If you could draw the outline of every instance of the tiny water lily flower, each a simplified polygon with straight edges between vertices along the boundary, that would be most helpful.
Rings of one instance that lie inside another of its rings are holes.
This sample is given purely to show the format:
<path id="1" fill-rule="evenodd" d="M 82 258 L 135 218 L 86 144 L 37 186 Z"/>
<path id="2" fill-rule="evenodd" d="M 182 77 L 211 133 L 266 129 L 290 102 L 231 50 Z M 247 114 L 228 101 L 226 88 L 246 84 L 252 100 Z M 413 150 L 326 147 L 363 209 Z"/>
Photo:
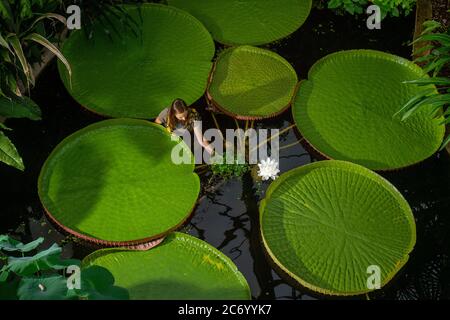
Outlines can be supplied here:
<path id="1" fill-rule="evenodd" d="M 277 175 L 280 171 L 278 167 L 279 165 L 277 161 L 273 159 L 269 158 L 266 159 L 261 161 L 261 163 L 257 165 L 259 166 L 258 176 L 262 177 L 262 180 L 267 180 L 271 179 L 274 180 L 279 176 Z"/>

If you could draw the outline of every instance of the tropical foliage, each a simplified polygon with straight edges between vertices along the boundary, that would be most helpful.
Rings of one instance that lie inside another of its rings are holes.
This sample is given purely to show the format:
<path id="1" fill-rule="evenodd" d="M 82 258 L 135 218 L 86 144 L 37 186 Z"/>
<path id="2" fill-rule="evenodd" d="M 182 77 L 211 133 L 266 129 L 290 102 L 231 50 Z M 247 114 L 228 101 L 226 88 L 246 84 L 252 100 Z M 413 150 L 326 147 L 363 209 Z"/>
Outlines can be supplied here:
<path id="1" fill-rule="evenodd" d="M 274 179 L 260 205 L 260 233 L 269 256 L 281 270 L 302 285 L 317 292 L 336 295 L 354 295 L 373 291 L 366 285 L 369 267 L 379 267 L 381 287 L 387 284 L 407 262 L 416 242 L 416 227 L 411 207 L 393 185 L 372 170 L 398 169 L 420 162 L 434 153 L 442 143 L 445 123 L 439 109 L 448 118 L 449 79 L 439 75 L 448 63 L 449 34 L 436 34 L 437 24 L 428 24 L 426 32 L 418 41 L 434 41 L 430 54 L 419 61 L 427 63 L 425 71 L 433 73 L 433 78 L 423 78 L 423 70 L 410 61 L 384 52 L 369 50 L 352 50 L 333 53 L 318 61 L 299 86 L 296 71 L 285 59 L 273 52 L 252 46 L 271 42 L 289 35 L 304 23 L 311 9 L 311 0 L 250 1 L 234 0 L 167 0 L 174 7 L 152 4 L 122 6 L 147 1 L 33 0 L 0 0 L 0 117 L 38 120 L 41 116 L 39 108 L 27 95 L 35 80 L 31 65 L 40 59 L 43 45 L 59 58 L 59 73 L 68 91 L 82 105 L 100 114 L 121 118 L 97 122 L 65 138 L 52 152 L 42 168 L 38 182 L 38 194 L 48 218 L 65 231 L 87 241 L 114 248 L 97 250 L 82 261 L 61 259 L 62 248 L 55 244 L 42 251 L 43 237 L 26 244 L 5 235 L 0 235 L 0 298 L 31 299 L 251 299 L 248 282 L 228 257 L 204 241 L 183 233 L 173 232 L 189 218 L 197 203 L 201 180 L 194 171 L 193 155 L 185 143 L 171 135 L 161 126 L 142 120 L 124 118 L 153 118 L 177 96 L 191 104 L 206 92 L 210 104 L 238 119 L 257 120 L 278 115 L 291 105 L 294 121 L 304 140 L 325 158 L 345 160 L 318 161 L 279 175 L 279 162 L 269 158 L 260 162 L 257 174 L 264 180 Z M 355 14 L 363 13 L 369 3 L 380 4 L 384 15 L 409 14 L 415 1 L 381 0 L 329 0 L 327 7 Z M 54 44 L 65 17 L 55 13 L 69 3 L 82 6 L 84 31 L 73 31 L 65 43 L 61 53 Z M 211 166 L 212 173 L 226 178 L 240 177 L 252 169 L 237 159 L 231 164 L 217 162 Z M 0 131 L 0 160 L 23 170 L 23 163 L 11 141 Z M 80 268 L 81 287 L 73 288 L 68 281 L 66 271 L 68 266 Z M 220 43 L 241 45 L 221 51 L 213 71 L 214 43 L 211 35 Z M 393 115 L 407 100 L 402 121 Z M 425 87 L 427 94 L 409 83 Z M 0 121 L 1 130 L 10 130 Z M 230 161 L 225 154 L 218 157 Z"/>
<path id="2" fill-rule="evenodd" d="M 79 268 L 81 261 L 74 259 L 61 259 L 62 248 L 55 244 L 44 250 L 36 252 L 38 247 L 43 243 L 44 238 L 39 238 L 29 243 L 25 244 L 6 235 L 0 235 L 0 299 L 41 300 L 91 299 L 128 299 L 128 290 L 114 286 L 114 279 L 109 271 L 100 267 L 91 267 L 80 270 L 80 279 L 79 287 L 75 284 L 68 286 L 70 279 L 66 277 L 66 269 L 70 266 Z"/>
<path id="3" fill-rule="evenodd" d="M 383 17 L 388 15 L 392 16 L 397 17 L 401 15 L 409 15 L 413 10 L 417 0 L 316 0 L 315 5 L 320 8 L 326 7 L 330 9 L 336 10 L 337 12 L 342 13 L 346 12 L 352 14 L 360 14 L 365 13 L 367 7 L 372 4 L 378 5 L 380 7 Z"/>
<path id="4" fill-rule="evenodd" d="M 0 5 L 0 129 L 7 129 L 1 122 L 6 118 L 24 117 L 34 120 L 40 119 L 40 112 L 37 105 L 22 94 L 28 94 L 35 81 L 35 77 L 33 73 L 32 64 L 40 61 L 43 46 L 54 53 L 62 62 L 70 74 L 71 70 L 69 64 L 54 44 L 56 35 L 60 29 L 56 28 L 60 22 L 59 26 L 64 26 L 66 17 L 52 12 L 59 8 L 60 2 L 55 0 L 42 1 L 32 0 L 15 1 L 11 0 L 1 0 Z M 15 147 L 2 131 L 0 131 L 0 160 L 19 169 L 24 170 L 24 164 Z"/>
<path id="5" fill-rule="evenodd" d="M 430 117 L 439 117 L 444 116 L 442 124 L 450 125 L 450 79 L 449 75 L 450 57 L 450 28 L 447 28 L 446 32 L 442 32 L 442 26 L 439 22 L 433 21 L 428 21 L 424 23 L 424 30 L 421 36 L 416 39 L 414 43 L 428 43 L 416 51 L 414 55 L 419 56 L 415 61 L 420 64 L 424 64 L 424 72 L 429 73 L 431 77 L 423 78 L 405 82 L 423 88 L 420 93 L 410 99 L 401 109 L 398 113 L 402 115 L 402 120 L 405 121 L 424 108 L 431 108 L 429 113 Z M 441 150 L 450 142 L 450 136 L 448 136 L 442 145 Z M 429 86 L 434 86 L 439 89 L 436 90 Z"/>

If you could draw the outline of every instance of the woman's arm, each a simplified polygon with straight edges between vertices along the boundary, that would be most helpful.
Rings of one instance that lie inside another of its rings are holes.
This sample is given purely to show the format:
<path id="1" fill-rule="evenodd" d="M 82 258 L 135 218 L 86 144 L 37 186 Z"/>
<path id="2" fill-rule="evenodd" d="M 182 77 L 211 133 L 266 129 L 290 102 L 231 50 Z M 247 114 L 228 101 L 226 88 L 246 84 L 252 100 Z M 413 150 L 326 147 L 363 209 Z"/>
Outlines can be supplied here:
<path id="1" fill-rule="evenodd" d="M 199 126 L 194 126 L 194 134 L 199 144 L 206 149 L 209 154 L 211 154 L 213 153 L 213 149 L 208 141 L 204 138 L 200 128 Z"/>

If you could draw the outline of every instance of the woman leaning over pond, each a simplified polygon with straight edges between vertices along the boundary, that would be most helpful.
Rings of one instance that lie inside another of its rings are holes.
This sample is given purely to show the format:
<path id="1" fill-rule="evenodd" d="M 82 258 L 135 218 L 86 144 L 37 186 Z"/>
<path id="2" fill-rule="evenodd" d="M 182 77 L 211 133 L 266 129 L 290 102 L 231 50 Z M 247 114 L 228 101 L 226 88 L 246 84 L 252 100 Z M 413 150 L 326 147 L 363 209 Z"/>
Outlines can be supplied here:
<path id="1" fill-rule="evenodd" d="M 171 132 L 175 131 L 173 130 L 183 129 L 187 130 L 192 133 L 193 132 L 195 137 L 200 145 L 211 154 L 213 150 L 208 140 L 205 139 L 203 135 L 201 125 L 200 126 L 201 117 L 199 113 L 193 108 L 187 107 L 186 103 L 181 99 L 175 99 L 170 107 L 164 109 L 158 116 L 155 121 L 158 124 L 162 124 Z"/>

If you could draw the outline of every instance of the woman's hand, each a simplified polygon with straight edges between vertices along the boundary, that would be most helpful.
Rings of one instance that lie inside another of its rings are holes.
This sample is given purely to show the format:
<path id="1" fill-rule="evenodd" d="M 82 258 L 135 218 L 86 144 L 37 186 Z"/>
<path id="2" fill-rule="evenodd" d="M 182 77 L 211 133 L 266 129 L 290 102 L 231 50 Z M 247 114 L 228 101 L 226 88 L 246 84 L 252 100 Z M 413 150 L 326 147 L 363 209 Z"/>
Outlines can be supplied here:
<path id="1" fill-rule="evenodd" d="M 203 144 L 205 145 L 203 146 L 207 152 L 211 155 L 213 155 L 214 151 L 214 150 L 210 144 L 208 142 L 207 144 Z"/>

